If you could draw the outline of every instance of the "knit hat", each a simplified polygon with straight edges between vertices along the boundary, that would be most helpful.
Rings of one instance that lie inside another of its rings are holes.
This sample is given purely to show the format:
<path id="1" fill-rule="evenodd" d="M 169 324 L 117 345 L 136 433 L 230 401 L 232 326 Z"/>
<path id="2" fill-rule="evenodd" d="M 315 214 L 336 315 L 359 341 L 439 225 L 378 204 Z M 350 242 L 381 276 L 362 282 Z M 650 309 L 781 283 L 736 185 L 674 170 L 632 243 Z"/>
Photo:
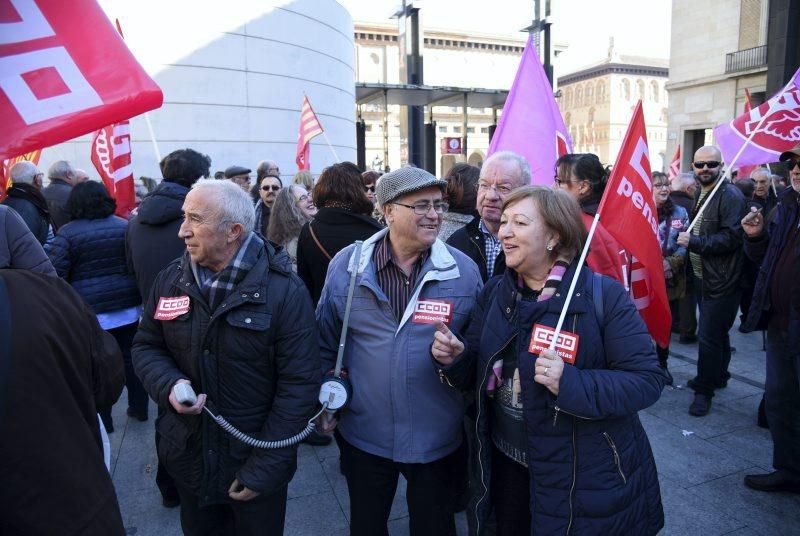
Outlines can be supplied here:
<path id="1" fill-rule="evenodd" d="M 386 174 L 380 177 L 377 185 L 375 194 L 380 205 L 385 205 L 404 195 L 417 191 L 431 187 L 439 187 L 443 192 L 447 185 L 446 181 L 438 179 L 433 175 L 423 169 L 414 167 L 402 167 Z"/>

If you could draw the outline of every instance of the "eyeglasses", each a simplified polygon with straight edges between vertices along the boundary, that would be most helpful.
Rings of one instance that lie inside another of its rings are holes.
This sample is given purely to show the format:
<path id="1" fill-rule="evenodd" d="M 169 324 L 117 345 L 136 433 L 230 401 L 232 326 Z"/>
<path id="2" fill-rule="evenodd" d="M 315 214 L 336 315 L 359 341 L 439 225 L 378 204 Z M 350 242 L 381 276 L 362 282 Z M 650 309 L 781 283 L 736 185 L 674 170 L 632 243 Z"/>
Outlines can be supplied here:
<path id="1" fill-rule="evenodd" d="M 309 198 L 309 194 L 305 194 L 296 199 L 297 204 L 298 203 L 301 203 L 307 201 Z"/>
<path id="2" fill-rule="evenodd" d="M 668 189 L 670 188 L 670 184 L 668 183 L 657 183 L 652 186 L 656 189 Z"/>
<path id="3" fill-rule="evenodd" d="M 492 189 L 499 195 L 504 196 L 509 194 L 513 189 L 510 185 L 504 184 L 497 185 L 493 184 L 489 184 L 484 182 L 479 182 L 477 186 L 477 191 L 484 193 L 488 193 L 489 190 Z"/>
<path id="4" fill-rule="evenodd" d="M 394 202 L 393 204 L 412 209 L 416 215 L 424 216 L 428 214 L 432 208 L 438 214 L 442 214 L 448 211 L 449 205 L 445 202 L 422 202 L 410 205 Z"/>
<path id="5" fill-rule="evenodd" d="M 262 192 L 263 191 L 271 191 L 275 192 L 280 191 L 281 187 L 277 185 L 266 185 L 261 187 Z"/>
<path id="6" fill-rule="evenodd" d="M 374 193 L 376 190 L 376 186 L 374 185 L 370 186 L 364 186 L 365 192 L 370 192 Z"/>
<path id="7" fill-rule="evenodd" d="M 718 161 L 714 161 L 700 162 L 695 161 L 694 163 L 693 161 L 693 166 L 698 169 L 702 169 L 706 167 L 710 169 L 714 169 L 718 168 L 721 164 L 722 163 Z"/>

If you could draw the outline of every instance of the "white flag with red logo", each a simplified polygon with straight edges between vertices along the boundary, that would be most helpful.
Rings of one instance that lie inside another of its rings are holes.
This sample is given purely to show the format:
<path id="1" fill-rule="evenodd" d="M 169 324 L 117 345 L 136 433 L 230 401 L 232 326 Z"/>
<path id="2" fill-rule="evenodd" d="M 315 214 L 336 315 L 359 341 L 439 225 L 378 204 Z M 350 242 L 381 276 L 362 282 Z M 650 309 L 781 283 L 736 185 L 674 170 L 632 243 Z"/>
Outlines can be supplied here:
<path id="1" fill-rule="evenodd" d="M 0 3 L 0 126 L 0 160 L 54 145 L 161 106 L 163 98 L 161 90 L 137 62 L 110 21 L 95 0 L 5 0 Z"/>
<path id="2" fill-rule="evenodd" d="M 304 95 L 304 100 L 301 109 L 301 115 L 299 133 L 297 147 L 296 162 L 299 170 L 310 170 L 310 140 L 323 133 L 323 128 L 312 108 L 308 97 Z"/>
<path id="3" fill-rule="evenodd" d="M 651 335 L 662 348 L 668 346 L 670 338 L 671 315 L 666 292 L 661 249 L 658 234 L 658 217 L 653 195 L 648 146 L 641 101 L 639 101 L 634 111 L 633 116 L 598 209 L 598 214 L 605 230 L 615 238 L 633 257 L 631 273 L 631 291 L 633 300 Z"/>
<path id="4" fill-rule="evenodd" d="M 681 159 L 681 148 L 680 143 L 677 147 L 675 154 L 669 167 L 669 172 L 668 177 L 670 181 L 680 175 Z"/>
<path id="5" fill-rule="evenodd" d="M 94 133 L 91 149 L 91 159 L 109 193 L 116 201 L 117 208 L 115 213 L 119 216 L 127 219 L 135 206 L 135 197 L 131 150 L 130 123 L 126 120 L 99 130 Z"/>

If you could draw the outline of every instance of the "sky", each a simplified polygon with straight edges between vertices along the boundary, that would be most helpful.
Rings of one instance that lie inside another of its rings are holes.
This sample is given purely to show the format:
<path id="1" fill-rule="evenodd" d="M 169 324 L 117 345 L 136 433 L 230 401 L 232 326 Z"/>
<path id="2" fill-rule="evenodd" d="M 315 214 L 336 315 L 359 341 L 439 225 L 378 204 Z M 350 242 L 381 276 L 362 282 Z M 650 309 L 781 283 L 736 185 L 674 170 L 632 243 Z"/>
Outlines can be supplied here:
<path id="1" fill-rule="evenodd" d="M 567 74 L 601 61 L 606 57 L 610 36 L 614 36 L 616 49 L 622 54 L 669 59 L 671 0 L 551 0 L 554 44 L 568 44 L 568 49 L 558 58 L 558 75 Z M 534 0 L 494 0 L 490 3 L 485 0 L 424 0 L 421 6 L 424 26 L 430 28 L 461 31 L 510 37 L 525 38 L 520 31 L 533 21 Z M 391 16 L 402 3 L 398 0 L 338 0 L 351 14 L 355 22 L 376 22 L 393 23 Z M 581 16 L 569 16 L 577 13 Z"/>

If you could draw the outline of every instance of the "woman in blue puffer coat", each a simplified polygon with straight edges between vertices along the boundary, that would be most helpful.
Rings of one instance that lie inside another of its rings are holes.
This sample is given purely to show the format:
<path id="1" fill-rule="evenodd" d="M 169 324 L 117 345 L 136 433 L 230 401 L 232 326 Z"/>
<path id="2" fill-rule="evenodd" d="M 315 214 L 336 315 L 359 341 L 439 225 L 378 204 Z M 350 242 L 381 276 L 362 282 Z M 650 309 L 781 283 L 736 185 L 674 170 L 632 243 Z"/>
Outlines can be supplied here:
<path id="1" fill-rule="evenodd" d="M 116 203 L 109 195 L 103 184 L 95 181 L 89 181 L 75 185 L 68 198 L 66 208 L 72 220 L 60 228 L 47 252 L 59 276 L 68 281 L 94 311 L 102 328 L 109 332 L 115 339 L 120 347 L 125 363 L 126 384 L 128 395 L 128 415 L 144 422 L 148 417 L 148 395 L 134 372 L 131 361 L 131 348 L 141 312 L 141 301 L 134 276 L 129 272 L 125 251 L 125 237 L 128 221 L 115 216 Z M 108 433 L 114 432 L 110 408 L 97 408 Z"/>
<path id="2" fill-rule="evenodd" d="M 486 284 L 464 341 L 440 324 L 431 351 L 442 380 L 458 388 L 476 387 L 476 491 L 469 513 L 471 531 L 484 535 L 490 511 L 494 510 L 498 535 L 593 534 L 654 535 L 662 528 L 664 520 L 657 473 L 649 441 L 636 413 L 657 401 L 666 380 L 645 325 L 620 283 L 575 265 L 587 235 L 576 203 L 564 193 L 540 187 L 522 187 L 506 197 L 499 235 L 506 255 L 507 271 Z M 555 327 L 573 277 L 579 278 L 562 328 L 566 346 L 558 350 L 568 364 L 551 351 L 530 347 L 540 339 L 547 346 L 544 327 Z"/>

